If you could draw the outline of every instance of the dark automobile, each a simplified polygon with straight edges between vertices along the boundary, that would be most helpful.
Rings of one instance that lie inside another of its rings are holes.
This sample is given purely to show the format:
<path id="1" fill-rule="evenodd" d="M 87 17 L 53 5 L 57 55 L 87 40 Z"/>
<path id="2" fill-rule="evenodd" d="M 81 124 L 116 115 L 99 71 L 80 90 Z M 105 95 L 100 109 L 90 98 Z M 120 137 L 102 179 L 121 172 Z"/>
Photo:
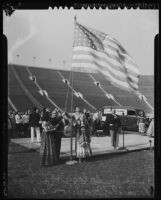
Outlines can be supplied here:
<path id="1" fill-rule="evenodd" d="M 106 116 L 107 118 L 109 114 L 110 115 L 112 110 L 114 109 L 115 110 L 117 115 L 119 116 L 121 121 L 122 127 L 123 130 L 136 131 L 138 131 L 137 118 L 139 114 L 140 110 L 141 111 L 144 113 L 145 112 L 141 109 L 135 109 L 131 107 L 127 106 L 104 106 L 102 109 L 102 120 L 105 124 Z"/>

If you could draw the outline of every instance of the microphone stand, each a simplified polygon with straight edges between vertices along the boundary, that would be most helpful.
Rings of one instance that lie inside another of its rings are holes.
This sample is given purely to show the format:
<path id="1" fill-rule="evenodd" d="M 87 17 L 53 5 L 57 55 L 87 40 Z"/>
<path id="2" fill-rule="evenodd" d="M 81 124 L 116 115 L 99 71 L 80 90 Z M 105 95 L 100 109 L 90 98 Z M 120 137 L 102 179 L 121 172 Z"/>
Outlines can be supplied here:
<path id="1" fill-rule="evenodd" d="M 123 147 L 118 148 L 121 150 L 129 150 L 125 147 L 124 136 L 124 129 L 123 128 L 126 126 L 122 125 L 122 130 L 123 138 Z"/>

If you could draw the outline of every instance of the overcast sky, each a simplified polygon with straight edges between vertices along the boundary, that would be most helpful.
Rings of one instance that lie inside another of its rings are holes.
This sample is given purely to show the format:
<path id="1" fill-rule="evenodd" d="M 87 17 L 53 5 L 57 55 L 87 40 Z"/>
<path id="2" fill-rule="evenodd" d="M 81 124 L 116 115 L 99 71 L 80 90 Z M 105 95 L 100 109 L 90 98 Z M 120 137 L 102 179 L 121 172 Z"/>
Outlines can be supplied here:
<path id="1" fill-rule="evenodd" d="M 71 9 L 56 9 L 52 10 L 17 10 L 9 17 L 4 15 L 3 22 L 3 30 L 8 39 L 8 51 L 9 63 L 15 63 L 25 65 L 33 65 L 33 57 L 36 57 L 35 65 L 42 67 L 63 68 L 63 60 L 67 60 L 65 66 L 68 70 L 71 66 L 72 49 L 74 28 L 74 16 L 77 15 L 77 21 L 82 24 L 103 32 L 117 39 L 127 51 L 135 61 L 139 68 L 140 74 L 145 74 L 149 75 L 154 74 L 154 37 L 159 31 L 159 10 L 139 10 L 141 9 L 134 10 L 120 9 L 116 10 L 88 9 L 77 10 Z M 49 62 L 49 57 L 53 60 Z M 19 58 L 15 55 L 20 55 Z"/>

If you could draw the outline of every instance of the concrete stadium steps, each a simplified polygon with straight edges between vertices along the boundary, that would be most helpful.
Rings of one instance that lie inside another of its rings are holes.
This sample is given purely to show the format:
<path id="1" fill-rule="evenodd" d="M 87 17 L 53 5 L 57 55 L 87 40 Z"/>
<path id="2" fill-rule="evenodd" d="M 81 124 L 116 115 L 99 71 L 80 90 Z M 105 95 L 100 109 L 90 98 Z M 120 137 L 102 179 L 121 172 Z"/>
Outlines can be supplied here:
<path id="1" fill-rule="evenodd" d="M 100 108 L 105 105 L 117 105 L 111 100 L 106 98 L 103 92 L 95 85 L 93 81 L 90 77 L 88 73 L 80 72 L 74 72 L 73 75 L 74 79 L 73 83 L 74 87 L 75 90 L 82 93 L 85 99 L 87 99 L 87 101 L 97 108 Z M 69 71 L 68 73 L 63 71 L 62 73 L 64 77 L 68 79 L 69 77 Z"/>
<path id="2" fill-rule="evenodd" d="M 30 70 L 38 79 L 38 81 L 43 89 L 46 89 L 48 93 L 51 98 L 57 105 L 63 109 L 65 108 L 65 105 L 67 101 L 67 111 L 70 112 L 71 110 L 71 90 L 70 88 L 68 92 L 68 87 L 62 80 L 57 70 L 47 69 L 49 70 L 44 69 L 32 68 Z M 88 107 L 88 109 L 90 109 L 89 106 L 88 106 L 78 98 L 74 96 L 73 97 L 73 106 L 79 106 L 83 108 L 86 107 Z M 68 98 L 67 95 L 67 91 L 68 93 Z"/>
<path id="3" fill-rule="evenodd" d="M 127 91 L 119 89 L 120 88 L 115 87 L 107 80 L 105 78 L 102 74 L 98 73 L 100 74 L 93 74 L 93 77 L 98 81 L 99 81 L 105 90 L 113 95 L 121 105 L 126 106 L 132 106 L 136 108 L 139 108 L 144 110 L 148 113 L 152 111 L 151 110 L 146 104 L 133 94 Z M 152 92 L 150 87 L 146 92 L 147 92 L 149 97 L 153 98 L 153 90 Z M 146 83 L 145 79 L 144 81 L 144 85 L 140 86 L 139 91 L 143 91 L 141 92 L 145 95 L 144 91 L 145 87 L 144 86 Z M 149 99 L 148 100 L 150 103 Z"/>
<path id="4" fill-rule="evenodd" d="M 41 109 L 44 106 L 48 106 L 52 107 L 51 106 L 46 100 L 45 97 L 41 96 L 38 92 L 38 89 L 34 83 L 34 82 L 29 79 L 29 75 L 25 67 L 15 66 L 13 66 L 17 74 L 22 82 L 25 86 L 27 90 L 28 90 L 30 94 L 27 96 L 31 98 L 33 97 L 36 100 L 34 101 L 33 99 L 32 104 L 33 105 L 29 107 L 31 110 L 33 106 L 39 107 L 37 108 Z"/>
<path id="5" fill-rule="evenodd" d="M 65 104 L 66 95 L 67 91 L 67 87 L 61 80 L 57 72 L 49 69 L 48 70 L 44 69 L 32 68 L 30 70 L 37 78 L 38 82 L 42 88 L 46 90 L 51 98 L 59 107 L 63 108 Z"/>
<path id="6" fill-rule="evenodd" d="M 139 88 L 140 92 L 144 94 L 148 100 L 148 101 L 154 108 L 154 76 L 148 76 L 142 75 L 141 77 L 140 75 L 139 84 Z"/>
<path id="7" fill-rule="evenodd" d="M 74 94 L 73 97 L 73 105 L 74 107 L 78 107 L 82 110 L 84 108 L 89 109 L 87 110 L 93 111 L 93 109 L 80 98 L 77 98 Z M 68 71 L 60 71 L 63 77 L 69 81 L 70 83 L 71 86 L 72 84 L 72 82 L 70 74 L 72 72 Z M 71 105 L 71 102 L 70 104 L 71 100 L 72 91 L 69 87 L 69 95 L 68 104 Z M 80 91 L 75 87 L 74 80 L 73 83 L 73 89 L 77 91 L 75 92 L 82 92 Z M 75 79 L 75 76 L 72 77 Z M 74 73 L 73 74 L 74 76 Z"/>
<path id="8" fill-rule="evenodd" d="M 15 105 L 19 110 L 23 111 L 33 106 L 33 102 L 31 98 L 31 94 L 40 104 L 51 109 L 55 108 L 49 101 L 46 97 L 42 96 L 38 93 L 38 89 L 34 82 L 29 79 L 29 74 L 25 66 L 13 65 L 9 65 L 8 70 L 8 74 L 9 82 L 8 86 L 9 92 L 9 96 Z M 65 109 L 65 106 L 67 106 L 67 111 L 71 113 L 71 97 L 72 91 L 62 80 L 61 73 L 64 78 L 69 80 L 70 71 L 61 70 L 49 69 L 34 67 L 28 67 L 31 73 L 36 76 L 37 81 L 41 88 L 47 91 L 50 97 L 61 109 Z M 112 105 L 116 105 L 116 103 L 109 99 L 107 99 L 101 89 L 94 84 L 94 82 L 88 73 L 82 72 L 73 72 L 74 78 L 73 86 L 76 91 L 82 93 L 84 98 L 91 104 L 98 109 L 104 106 Z M 140 108 L 145 110 L 149 114 L 150 110 L 145 103 L 141 101 L 135 96 L 130 93 L 113 86 L 109 81 L 105 79 L 103 75 L 99 73 L 92 73 L 92 75 L 97 81 L 101 83 L 105 91 L 112 94 L 120 104 L 127 106 L 132 106 L 136 108 Z M 139 86 L 139 90 L 148 98 L 148 102 L 153 104 L 154 100 L 154 86 L 153 84 L 154 80 L 153 76 L 140 76 Z M 77 98 L 74 94 L 73 99 L 73 107 L 79 106 L 81 109 L 86 108 L 91 111 L 95 111 L 91 107 L 80 98 Z M 18 82 L 14 73 L 13 74 L 12 66 L 14 68 L 24 86 L 31 93 L 30 98 L 27 96 L 19 82 Z M 68 92 L 68 99 L 67 96 L 67 90 Z"/>
<path id="9" fill-rule="evenodd" d="M 8 103 L 8 110 L 13 110 L 12 106 Z"/>

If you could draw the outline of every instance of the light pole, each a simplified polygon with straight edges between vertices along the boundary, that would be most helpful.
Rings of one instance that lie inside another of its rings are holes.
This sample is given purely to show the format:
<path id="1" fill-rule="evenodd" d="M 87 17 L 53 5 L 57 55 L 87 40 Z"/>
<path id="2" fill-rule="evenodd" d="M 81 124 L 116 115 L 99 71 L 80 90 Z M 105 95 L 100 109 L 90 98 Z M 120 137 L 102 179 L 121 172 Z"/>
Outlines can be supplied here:
<path id="1" fill-rule="evenodd" d="M 66 63 L 66 62 L 67 61 L 63 60 L 64 69 L 65 69 Z"/>
<path id="2" fill-rule="evenodd" d="M 35 55 L 33 58 L 33 66 L 35 66 L 35 62 L 37 61 L 35 61 L 36 59 Z"/>
<path id="3" fill-rule="evenodd" d="M 18 54 L 16 55 L 17 59 L 17 64 L 19 64 L 19 59 L 20 55 Z"/>
<path id="4" fill-rule="evenodd" d="M 50 58 L 48 59 L 49 63 L 49 67 L 51 67 L 51 65 L 52 59 Z"/>

